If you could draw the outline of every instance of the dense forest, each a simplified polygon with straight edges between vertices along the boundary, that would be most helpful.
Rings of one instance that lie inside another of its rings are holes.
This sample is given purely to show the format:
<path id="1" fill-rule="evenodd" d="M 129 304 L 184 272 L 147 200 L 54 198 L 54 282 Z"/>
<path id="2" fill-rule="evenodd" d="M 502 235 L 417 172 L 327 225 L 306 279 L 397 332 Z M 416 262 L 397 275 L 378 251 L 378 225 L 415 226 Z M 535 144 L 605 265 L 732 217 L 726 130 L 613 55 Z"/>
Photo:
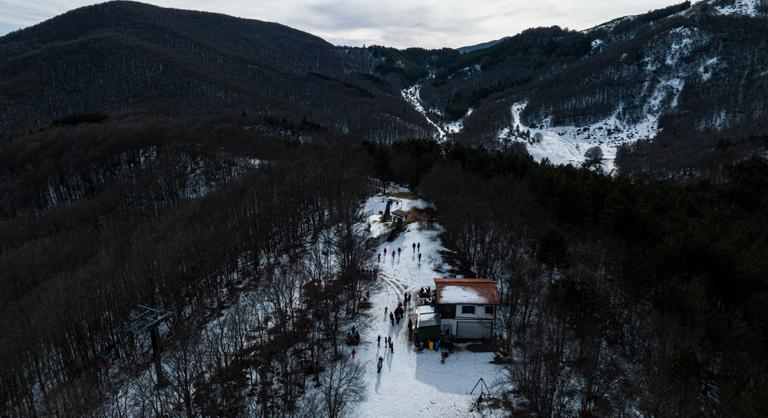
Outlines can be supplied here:
<path id="1" fill-rule="evenodd" d="M 378 186 L 370 177 L 365 151 L 307 131 L 310 127 L 295 124 L 290 133 L 274 127 L 274 121 L 196 121 L 151 120 L 126 124 L 109 122 L 52 128 L 33 135 L 3 139 L 0 145 L 0 278 L 2 315 L 6 321 L 0 343 L 0 412 L 14 416 L 123 416 L 127 414 L 166 415 L 186 411 L 186 416 L 285 415 L 294 410 L 303 387 L 330 364 L 337 376 L 354 377 L 355 369 L 333 361 L 341 327 L 356 314 L 361 293 L 369 286 L 371 251 L 352 226 L 358 222 L 358 203 Z M 150 355 L 149 336 L 133 334 L 128 326 L 141 304 L 173 312 L 172 319 L 160 329 L 165 361 L 170 366 L 165 390 L 155 393 L 153 377 L 144 369 Z M 319 414 L 337 416 L 342 410 L 335 394 L 317 400 Z M 301 144 L 292 137 L 315 134 L 310 143 Z M 243 400 L 257 398 L 253 409 Z"/>
<path id="2" fill-rule="evenodd" d="M 634 177 L 601 175 L 589 169 L 536 163 L 520 148 L 504 152 L 422 140 L 380 144 L 336 135 L 306 121 L 243 118 L 187 121 L 165 119 L 117 122 L 85 114 L 34 134 L 4 138 L 0 144 L 2 314 L 8 324 L 2 336 L 0 405 L 11 415 L 118 416 L 138 411 L 175 415 L 300 415 L 310 409 L 322 415 L 341 416 L 359 396 L 360 369 L 337 355 L 342 334 L 364 306 L 364 294 L 376 287 L 373 248 L 357 229 L 360 203 L 390 181 L 409 185 L 437 206 L 439 220 L 445 227 L 444 243 L 456 251 L 456 270 L 496 279 L 503 297 L 499 350 L 510 356 L 502 405 L 515 413 L 542 416 L 623 416 L 638 411 L 643 415 L 762 416 L 766 411 L 766 317 L 760 308 L 768 293 L 764 277 L 768 247 L 768 163 L 758 156 L 721 169 L 722 182 L 705 180 L 679 185 Z M 159 333 L 169 374 L 160 393 L 148 368 L 153 352 L 147 335 L 132 333 L 129 325 L 139 306 L 155 306 L 174 313 Z M 328 391 L 308 391 L 316 383 Z"/>
<path id="3" fill-rule="evenodd" d="M 515 359 L 508 369 L 508 381 L 515 390 L 507 395 L 507 408 L 526 416 L 625 416 L 637 413 L 646 416 L 764 416 L 768 411 L 765 381 L 768 319 L 761 308 L 768 294 L 765 276 L 768 247 L 768 163 L 759 156 L 728 168 L 726 183 L 703 182 L 683 187 L 622 176 L 607 177 L 585 169 L 534 163 L 529 157 L 462 147 L 410 142 L 387 147 L 368 145 L 381 178 L 409 182 L 436 204 L 447 231 L 446 238 L 464 257 L 464 270 L 478 277 L 495 277 L 503 294 L 505 339 L 502 345 Z"/>

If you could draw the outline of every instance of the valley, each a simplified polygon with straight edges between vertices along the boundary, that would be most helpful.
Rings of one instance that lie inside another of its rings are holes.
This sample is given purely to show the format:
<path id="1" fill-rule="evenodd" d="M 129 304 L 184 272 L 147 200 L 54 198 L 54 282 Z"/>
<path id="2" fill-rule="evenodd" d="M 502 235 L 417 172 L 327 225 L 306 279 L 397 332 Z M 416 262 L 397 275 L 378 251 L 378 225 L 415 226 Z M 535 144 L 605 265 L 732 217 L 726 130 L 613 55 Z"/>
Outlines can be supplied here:
<path id="1" fill-rule="evenodd" d="M 589 28 L 534 27 L 464 47 L 432 49 L 341 45 L 278 23 L 128 1 L 114 1 L 81 7 L 0 37 L 0 345 L 0 417 L 502 417 L 763 417 L 768 415 L 768 318 L 762 310 L 768 296 L 768 3 L 763 0 L 699 0 L 614 18 Z M 393 16 L 362 17 L 333 8 L 334 24 L 361 30 Z M 320 16 L 323 5 L 280 4 Z"/>

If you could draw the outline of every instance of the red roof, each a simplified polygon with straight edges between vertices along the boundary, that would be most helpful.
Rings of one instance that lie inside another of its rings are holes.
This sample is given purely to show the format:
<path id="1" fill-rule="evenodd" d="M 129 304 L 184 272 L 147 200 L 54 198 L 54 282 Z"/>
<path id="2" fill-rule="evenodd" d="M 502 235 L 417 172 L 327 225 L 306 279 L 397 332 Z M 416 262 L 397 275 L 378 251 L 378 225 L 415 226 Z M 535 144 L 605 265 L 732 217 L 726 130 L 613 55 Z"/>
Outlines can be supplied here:
<path id="1" fill-rule="evenodd" d="M 393 217 L 394 216 L 397 216 L 405 218 L 407 217 L 407 212 L 405 212 L 399 209 L 398 209 L 392 212 Z"/>
<path id="2" fill-rule="evenodd" d="M 436 301 L 438 304 L 443 303 L 458 303 L 460 302 L 449 300 L 441 301 L 441 295 L 446 288 L 453 289 L 460 288 L 471 292 L 477 295 L 478 303 L 500 305 L 500 299 L 495 281 L 487 278 L 434 278 L 436 289 Z M 452 291 L 450 293 L 456 293 Z"/>

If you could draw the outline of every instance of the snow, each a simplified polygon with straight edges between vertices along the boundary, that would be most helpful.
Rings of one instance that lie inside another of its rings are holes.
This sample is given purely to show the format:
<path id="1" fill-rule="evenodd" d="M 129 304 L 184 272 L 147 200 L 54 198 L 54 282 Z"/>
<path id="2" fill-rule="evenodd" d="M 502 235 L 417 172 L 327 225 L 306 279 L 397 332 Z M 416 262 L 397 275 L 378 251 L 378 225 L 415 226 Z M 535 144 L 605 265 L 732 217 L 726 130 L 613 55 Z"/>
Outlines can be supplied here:
<path id="1" fill-rule="evenodd" d="M 438 317 L 436 313 L 432 312 L 433 313 L 428 313 L 420 314 L 418 318 L 418 324 L 419 328 L 426 326 L 435 326 L 439 325 L 438 321 Z"/>
<path id="2" fill-rule="evenodd" d="M 715 4 L 714 8 L 719 15 L 738 15 L 754 17 L 758 16 L 758 8 L 760 4 L 760 0 L 735 0 L 731 1 L 720 1 Z"/>
<path id="3" fill-rule="evenodd" d="M 690 29 L 686 27 L 678 27 L 668 32 L 673 41 L 669 47 L 669 50 L 665 60 L 666 65 L 671 66 L 677 65 L 683 57 L 690 55 L 693 50 L 694 42 L 693 35 L 694 37 L 694 32 Z"/>
<path id="4" fill-rule="evenodd" d="M 473 289 L 465 286 L 447 285 L 442 288 L 440 295 L 440 303 L 455 304 L 484 304 L 489 301 Z"/>
<path id="5" fill-rule="evenodd" d="M 714 67 L 718 64 L 718 57 L 713 58 L 709 59 L 702 62 L 698 69 L 699 74 L 702 82 L 706 82 L 710 80 L 713 74 Z"/>
<path id="6" fill-rule="evenodd" d="M 434 307 L 430 305 L 422 305 L 417 308 L 416 311 L 418 315 L 426 314 L 430 313 L 434 313 Z"/>
<path id="7" fill-rule="evenodd" d="M 615 158 L 618 148 L 622 145 L 656 137 L 660 131 L 659 120 L 662 114 L 677 107 L 679 98 L 687 79 L 692 75 L 698 75 L 704 83 L 711 78 L 718 65 L 722 65 L 717 58 L 697 58 L 693 52 L 711 41 L 709 36 L 696 28 L 678 27 L 661 34 L 643 50 L 644 60 L 643 70 L 645 82 L 636 98 L 627 98 L 632 102 L 619 102 L 610 116 L 591 124 L 580 126 L 554 126 L 550 117 L 537 123 L 537 128 L 531 128 L 522 124 L 520 115 L 527 105 L 525 100 L 511 105 L 512 124 L 497 131 L 497 139 L 503 146 L 513 142 L 525 142 L 529 153 L 537 162 L 546 159 L 555 164 L 581 165 L 585 160 L 584 154 L 590 147 L 600 147 L 603 153 L 602 168 L 609 173 L 615 172 Z M 642 115 L 635 118 L 626 117 L 626 108 Z M 530 140 L 539 133 L 541 141 Z M 530 131 L 530 137 L 521 135 L 526 131 Z"/>
<path id="8" fill-rule="evenodd" d="M 449 76 L 449 79 L 454 79 L 459 77 L 463 79 L 468 79 L 474 74 L 481 72 L 481 66 L 478 64 L 476 64 L 471 66 L 465 67 L 457 71 Z"/>
<path id="9" fill-rule="evenodd" d="M 364 383 L 368 391 L 366 400 L 354 407 L 352 415 L 356 417 L 373 417 L 390 416 L 394 417 L 419 416 L 453 417 L 471 416 L 469 410 L 476 395 L 469 394 L 481 376 L 490 383 L 502 373 L 500 367 L 489 362 L 492 358 L 492 353 L 474 353 L 458 349 L 447 358 L 444 364 L 440 364 L 440 353 L 425 351 L 417 353 L 407 337 L 407 318 L 416 314 L 411 305 L 405 319 L 395 326 L 390 326 L 389 317 L 384 315 L 385 305 L 391 311 L 402 298 L 405 291 L 412 292 L 426 286 L 434 287 L 434 278 L 444 276 L 448 268 L 440 253 L 446 250 L 439 237 L 443 230 L 439 225 L 428 226 L 418 222 L 407 224 L 405 231 L 392 242 L 386 242 L 377 248 L 380 254 L 385 248 L 389 251 L 379 264 L 380 269 L 379 278 L 383 284 L 383 288 L 371 295 L 373 306 L 366 324 L 361 328 L 362 344 L 356 348 L 357 354 L 356 358 L 365 368 Z M 383 211 L 387 199 L 393 196 L 378 195 L 371 198 L 364 204 L 363 209 L 366 213 Z M 401 209 L 406 210 L 427 207 L 429 203 L 416 199 L 397 197 Z M 394 340 L 394 353 L 378 347 L 376 342 L 379 335 L 383 338 L 389 336 Z M 376 372 L 376 363 L 379 356 L 384 357 L 384 366 L 380 374 Z M 422 258 L 420 263 L 412 245 L 420 242 Z M 393 259 L 390 254 L 401 247 L 402 253 Z M 378 228 L 373 224 L 371 229 L 373 238 Z"/>
<path id="10" fill-rule="evenodd" d="M 468 109 L 467 114 L 462 118 L 456 121 L 446 123 L 434 116 L 445 117 L 440 110 L 434 108 L 427 110 L 423 104 L 420 95 L 421 84 L 417 84 L 406 89 L 402 90 L 401 94 L 405 101 L 409 103 L 417 112 L 421 113 L 429 124 L 435 128 L 436 132 L 433 138 L 439 142 L 443 142 L 451 135 L 456 134 L 462 131 L 464 127 L 464 121 L 472 112 L 472 108 Z"/>
<path id="11" fill-rule="evenodd" d="M 584 30 L 581 32 L 588 34 L 595 31 L 602 30 L 609 32 L 613 31 L 614 28 L 621 23 L 628 21 L 632 21 L 638 18 L 634 15 L 630 15 L 615 19 L 600 25 Z"/>
<path id="12" fill-rule="evenodd" d="M 532 139 L 537 133 L 541 135 L 541 141 L 531 143 L 519 137 L 509 127 L 502 128 L 496 136 L 500 142 L 525 142 L 529 153 L 536 161 L 547 159 L 554 164 L 571 165 L 581 165 L 586 159 L 584 155 L 590 147 L 599 146 L 603 153 L 603 169 L 610 174 L 615 170 L 614 162 L 617 150 L 623 144 L 654 137 L 659 133 L 658 120 L 664 104 L 672 94 L 671 102 L 676 105 L 677 96 L 682 89 L 682 80 L 675 79 L 659 83 L 645 105 L 645 117 L 637 123 L 626 122 L 618 117 L 622 110 L 621 106 L 610 116 L 593 124 L 584 126 L 552 126 L 550 119 L 544 120 L 541 128 L 531 128 L 524 125 L 521 120 L 521 114 L 528 102 L 518 102 L 511 106 L 512 126 L 518 126 L 520 131 L 529 131 Z"/>

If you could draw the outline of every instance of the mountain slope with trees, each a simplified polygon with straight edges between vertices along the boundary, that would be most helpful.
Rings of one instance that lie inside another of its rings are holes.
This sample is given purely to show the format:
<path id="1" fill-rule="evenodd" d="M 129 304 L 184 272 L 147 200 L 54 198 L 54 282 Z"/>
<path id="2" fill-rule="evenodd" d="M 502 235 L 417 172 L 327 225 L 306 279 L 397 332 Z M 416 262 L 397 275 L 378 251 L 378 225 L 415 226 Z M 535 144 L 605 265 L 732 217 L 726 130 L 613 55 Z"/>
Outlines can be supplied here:
<path id="1" fill-rule="evenodd" d="M 117 117 L 128 115 L 152 115 L 181 116 L 217 114 L 251 114 L 299 120 L 305 118 L 337 131 L 359 133 L 383 140 L 425 136 L 426 125 L 419 115 L 400 99 L 399 90 L 362 74 L 366 61 L 374 59 L 365 51 L 346 51 L 335 47 L 319 38 L 281 25 L 214 14 L 161 8 L 134 2 L 110 2 L 77 9 L 38 25 L 0 37 L 0 107 L 0 131 L 15 131 L 45 126 L 55 120 L 74 113 L 102 113 Z M 364 53 L 361 58 L 349 58 L 356 53 Z"/>

